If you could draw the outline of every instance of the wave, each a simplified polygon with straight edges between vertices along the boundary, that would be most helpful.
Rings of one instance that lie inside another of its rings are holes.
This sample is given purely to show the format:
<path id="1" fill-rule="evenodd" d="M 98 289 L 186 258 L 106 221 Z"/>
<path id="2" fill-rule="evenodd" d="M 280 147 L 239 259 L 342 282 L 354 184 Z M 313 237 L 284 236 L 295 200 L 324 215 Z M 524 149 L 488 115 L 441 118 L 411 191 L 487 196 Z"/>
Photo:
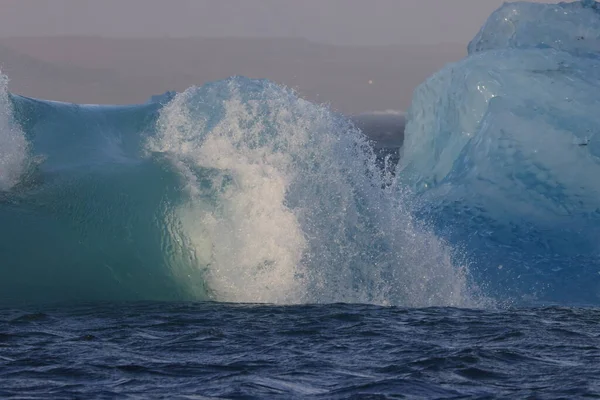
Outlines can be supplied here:
<path id="1" fill-rule="evenodd" d="M 451 249 L 413 218 L 377 166 L 376 156 L 364 135 L 347 118 L 297 97 L 293 92 L 267 81 L 235 77 L 186 90 L 165 102 L 162 95 L 143 105 L 123 107 L 75 105 L 37 100 L 11 95 L 13 118 L 23 130 L 6 132 L 11 135 L 24 133 L 29 143 L 29 156 L 39 159 L 33 172 L 23 176 L 20 184 L 3 192 L 0 207 L 0 251 L 4 261 L 0 273 L 0 292 L 5 301 L 36 301 L 164 299 L 278 303 L 353 302 L 415 306 L 442 305 L 473 306 L 476 301 L 469 288 L 466 269 L 453 265 Z"/>

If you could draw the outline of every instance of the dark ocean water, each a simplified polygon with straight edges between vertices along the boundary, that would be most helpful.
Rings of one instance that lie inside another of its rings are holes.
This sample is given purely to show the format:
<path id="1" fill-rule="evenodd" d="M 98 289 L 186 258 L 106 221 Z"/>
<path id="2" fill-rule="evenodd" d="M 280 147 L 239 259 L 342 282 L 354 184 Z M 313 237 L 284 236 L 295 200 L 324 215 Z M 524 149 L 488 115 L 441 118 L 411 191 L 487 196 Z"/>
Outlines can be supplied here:
<path id="1" fill-rule="evenodd" d="M 4 308 L 0 310 L 0 398 L 234 398 L 241 399 L 264 398 L 372 399 L 413 398 L 600 398 L 600 310 L 588 308 L 539 308 L 504 310 L 475 310 L 448 308 L 413 309 L 356 305 L 271 306 L 210 303 L 138 303 L 56 307 L 50 308 Z"/>

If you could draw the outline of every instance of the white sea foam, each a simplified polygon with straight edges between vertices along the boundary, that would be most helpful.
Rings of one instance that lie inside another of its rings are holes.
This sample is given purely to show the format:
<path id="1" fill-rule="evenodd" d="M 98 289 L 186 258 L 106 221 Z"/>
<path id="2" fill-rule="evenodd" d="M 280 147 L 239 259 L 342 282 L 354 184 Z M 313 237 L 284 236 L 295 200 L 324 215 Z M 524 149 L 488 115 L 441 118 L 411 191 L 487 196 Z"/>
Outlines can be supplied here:
<path id="1" fill-rule="evenodd" d="M 207 283 L 217 300 L 238 302 L 298 303 L 305 302 L 356 302 L 420 306 L 441 305 L 472 305 L 464 270 L 453 266 L 450 249 L 433 235 L 417 225 L 403 206 L 396 188 L 383 189 L 375 163 L 362 134 L 348 121 L 335 116 L 326 109 L 303 100 L 288 91 L 268 82 L 234 78 L 183 92 L 163 109 L 158 125 L 159 134 L 148 143 L 148 151 L 167 153 L 189 187 L 190 203 L 180 207 L 180 217 L 196 249 L 198 268 L 205 268 Z"/>
<path id="2" fill-rule="evenodd" d="M 0 73 L 0 191 L 6 191 L 12 188 L 19 180 L 25 168 L 27 156 L 28 145 L 24 133 L 14 120 L 12 105 L 10 101 L 7 86 L 8 82 L 8 78 Z"/>

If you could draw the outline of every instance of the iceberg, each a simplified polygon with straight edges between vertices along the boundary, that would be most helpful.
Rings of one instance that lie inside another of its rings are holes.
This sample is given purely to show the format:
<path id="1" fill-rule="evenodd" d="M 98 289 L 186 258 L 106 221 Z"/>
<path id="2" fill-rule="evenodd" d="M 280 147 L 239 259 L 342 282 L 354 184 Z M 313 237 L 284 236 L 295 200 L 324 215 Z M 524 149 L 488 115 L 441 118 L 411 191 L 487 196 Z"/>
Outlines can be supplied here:
<path id="1" fill-rule="evenodd" d="M 600 31 L 600 20 L 598 16 L 599 9 L 596 2 L 584 0 L 579 2 L 552 4 L 518 2 L 506 4 L 491 15 L 485 24 L 468 47 L 469 54 L 500 49 L 538 49 L 551 48 L 581 56 L 585 55 L 594 56 L 600 51 L 599 35 Z"/>
<path id="2" fill-rule="evenodd" d="M 507 3 L 493 13 L 470 44 L 467 58 L 446 67 L 417 88 L 408 115 L 403 152 L 396 176 L 416 194 L 415 209 L 436 225 L 440 233 L 456 244 L 460 244 L 472 259 L 472 270 L 487 283 L 490 293 L 503 298 L 597 303 L 600 298 L 600 256 L 599 252 L 600 192 L 600 59 L 600 9 L 595 1 L 555 4 Z"/>

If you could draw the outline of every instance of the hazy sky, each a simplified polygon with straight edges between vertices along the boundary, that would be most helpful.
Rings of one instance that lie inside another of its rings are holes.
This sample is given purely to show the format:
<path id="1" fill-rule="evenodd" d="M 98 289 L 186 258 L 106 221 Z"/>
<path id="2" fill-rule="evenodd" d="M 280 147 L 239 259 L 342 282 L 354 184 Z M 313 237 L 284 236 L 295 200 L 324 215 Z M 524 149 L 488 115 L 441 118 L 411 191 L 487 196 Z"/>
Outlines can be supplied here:
<path id="1" fill-rule="evenodd" d="M 286 36 L 303 37 L 315 41 L 339 44 L 377 44 L 410 43 L 421 44 L 451 42 L 466 43 L 471 39 L 490 13 L 502 4 L 503 0 L 0 0 L 0 36 L 85 35 L 123 37 L 250 36 Z"/>

